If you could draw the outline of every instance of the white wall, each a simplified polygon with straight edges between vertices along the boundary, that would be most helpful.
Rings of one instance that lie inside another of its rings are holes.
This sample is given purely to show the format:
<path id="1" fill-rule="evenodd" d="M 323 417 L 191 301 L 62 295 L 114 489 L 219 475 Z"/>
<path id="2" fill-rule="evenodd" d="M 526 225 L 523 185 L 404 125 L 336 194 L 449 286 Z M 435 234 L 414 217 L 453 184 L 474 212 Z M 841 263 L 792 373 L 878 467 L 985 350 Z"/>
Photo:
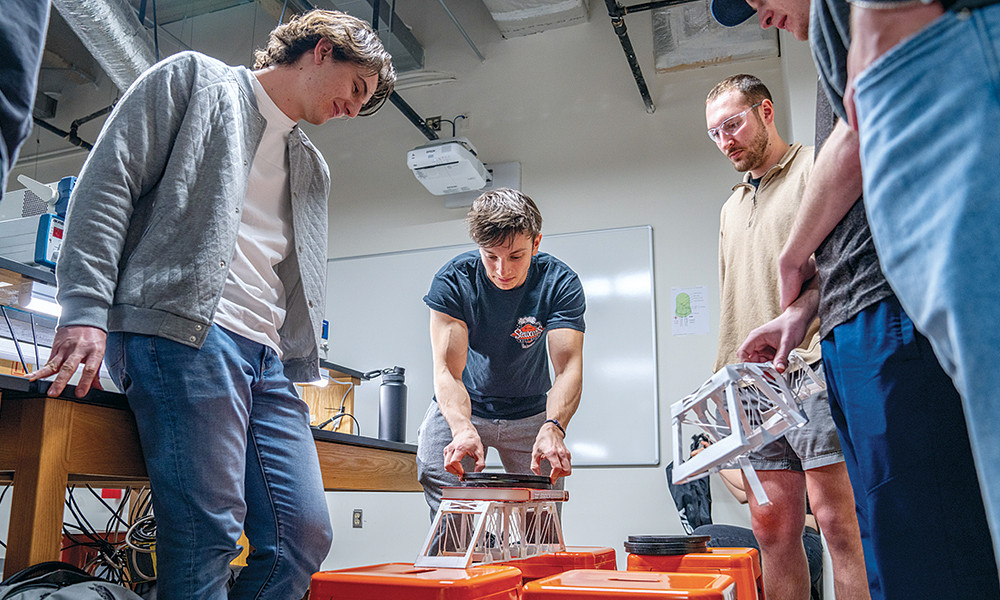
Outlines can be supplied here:
<path id="1" fill-rule="evenodd" d="M 658 368 L 663 466 L 644 468 L 578 468 L 566 482 L 571 499 L 564 509 L 564 529 L 568 544 L 614 546 L 623 565 L 623 542 L 629 534 L 683 533 L 667 491 L 663 467 L 670 460 L 669 405 L 693 390 L 711 375 L 718 321 L 717 244 L 719 209 L 739 176 L 705 135 L 704 97 L 715 83 L 733 73 L 750 72 L 762 78 L 775 96 L 780 130 L 787 138 L 811 143 L 815 73 L 805 44 L 781 34 L 782 57 L 664 75 L 653 72 L 650 14 L 629 15 L 626 21 L 657 110 L 647 115 L 618 41 L 599 2 L 593 4 L 589 23 L 510 40 L 502 40 L 479 3 L 450 3 L 450 7 L 469 28 L 481 32 L 475 41 L 488 60 L 480 63 L 440 10 L 406 14 L 407 2 L 396 5 L 406 22 L 423 34 L 428 70 L 455 75 L 456 82 L 402 90 L 401 94 L 422 116 L 471 114 L 469 126 L 458 132 L 470 138 L 485 162 L 519 161 L 522 166 L 522 189 L 540 204 L 548 234 L 647 224 L 653 226 L 658 332 Z M 374 116 L 307 129 L 330 163 L 333 178 L 329 254 L 333 258 L 466 242 L 462 209 L 450 209 L 420 186 L 405 166 L 405 152 L 426 139 L 390 105 Z M 427 510 L 420 493 L 327 495 L 335 530 L 335 545 L 323 567 L 327 569 L 391 561 L 412 561 L 428 529 Z M 711 302 L 711 335 L 678 337 L 670 336 L 670 287 L 708 285 Z M 715 521 L 748 524 L 746 512 L 713 480 Z M 46 181 L 77 172 L 82 159 L 78 156 L 66 161 L 24 166 L 23 170 Z M 629 414 L 615 414 L 615 398 L 593 398 L 584 394 L 583 405 L 607 411 L 610 418 L 629 419 Z M 364 509 L 364 529 L 351 529 L 351 510 Z M 340 290 L 363 282 L 330 282 Z"/>

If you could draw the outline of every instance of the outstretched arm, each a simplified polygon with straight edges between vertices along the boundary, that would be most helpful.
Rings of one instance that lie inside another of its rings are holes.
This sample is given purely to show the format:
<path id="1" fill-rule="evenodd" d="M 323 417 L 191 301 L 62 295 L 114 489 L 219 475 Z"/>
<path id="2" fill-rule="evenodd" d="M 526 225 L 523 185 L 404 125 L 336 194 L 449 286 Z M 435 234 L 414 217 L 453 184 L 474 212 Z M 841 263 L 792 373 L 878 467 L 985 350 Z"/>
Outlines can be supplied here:
<path id="1" fill-rule="evenodd" d="M 746 486 L 741 470 L 736 467 L 731 469 L 722 469 L 718 472 L 722 481 L 727 489 L 740 504 L 747 504 L 748 500 L 747 495 L 745 490 Z M 695 456 L 711 444 L 705 439 L 701 441 L 701 445 L 691 452 L 691 456 Z"/>
<path id="2" fill-rule="evenodd" d="M 747 504 L 748 500 L 745 488 L 746 487 L 741 469 L 721 469 L 719 474 L 724 484 L 728 490 L 740 504 Z"/>
<path id="3" fill-rule="evenodd" d="M 817 315 L 819 297 L 817 280 L 813 278 L 808 286 L 797 299 L 776 318 L 752 331 L 737 351 L 741 360 L 749 362 L 761 362 L 772 361 L 778 372 L 784 372 L 787 367 L 789 353 L 803 342 L 808 328 Z"/>
<path id="4" fill-rule="evenodd" d="M 451 429 L 453 439 L 444 449 L 444 466 L 447 471 L 460 476 L 465 472 L 460 461 L 466 456 L 471 456 L 475 461 L 475 471 L 482 471 L 485 467 L 485 454 L 480 437 L 471 420 L 471 400 L 461 378 L 466 364 L 468 348 L 468 330 L 465 322 L 431 309 L 430 329 L 433 361 L 433 384 L 439 409 Z"/>
<path id="5" fill-rule="evenodd" d="M 158 182 L 171 155 L 169 151 L 185 122 L 187 104 L 183 102 L 164 102 L 164 98 L 178 98 L 190 92 L 192 79 L 201 71 L 193 67 L 194 55 L 180 55 L 162 62 L 135 81 L 126 92 L 105 124 L 80 173 L 68 212 L 64 238 L 56 271 L 58 286 L 57 296 L 62 312 L 48 361 L 29 376 L 32 380 L 57 375 L 47 393 L 53 397 L 61 393 L 77 368 L 83 366 L 76 390 L 77 396 L 83 396 L 92 387 L 99 387 L 98 371 L 105 351 L 109 311 L 118 286 L 119 266 L 135 208 Z"/>
<path id="6" fill-rule="evenodd" d="M 546 419 L 555 419 L 565 429 L 578 407 L 582 391 L 583 355 L 583 332 L 567 328 L 553 329 L 547 333 L 547 341 L 549 352 L 555 375 L 553 384 L 547 396 Z M 532 450 L 531 470 L 537 474 L 541 474 L 541 460 L 547 460 L 552 467 L 551 482 L 572 472 L 571 455 L 564 442 L 564 433 L 552 423 L 546 423 L 540 428 Z"/>
<path id="7" fill-rule="evenodd" d="M 786 308 L 799 297 L 804 285 L 815 273 L 812 257 L 815 251 L 850 210 L 862 194 L 862 185 L 857 132 L 852 130 L 842 121 L 838 121 L 833 131 L 817 156 L 791 232 L 779 258 L 779 270 L 781 285 L 781 307 Z"/>

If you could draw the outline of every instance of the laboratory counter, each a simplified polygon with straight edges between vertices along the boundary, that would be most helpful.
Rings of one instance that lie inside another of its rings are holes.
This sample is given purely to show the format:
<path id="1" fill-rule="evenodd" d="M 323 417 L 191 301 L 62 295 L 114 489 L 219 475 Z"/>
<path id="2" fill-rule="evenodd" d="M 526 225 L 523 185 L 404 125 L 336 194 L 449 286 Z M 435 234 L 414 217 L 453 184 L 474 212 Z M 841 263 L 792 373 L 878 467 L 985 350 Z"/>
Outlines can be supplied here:
<path id="1" fill-rule="evenodd" d="M 0 479 L 14 482 L 4 572 L 6 576 L 34 563 L 59 559 L 65 494 L 68 485 L 89 483 L 102 487 L 144 486 L 147 477 L 134 419 L 123 394 L 93 390 L 81 399 L 75 398 L 75 387 L 69 386 L 58 399 L 45 396 L 49 385 L 48 381 L 30 382 L 24 378 L 0 374 Z M 422 490 L 416 478 L 416 447 L 412 445 L 314 429 L 314 437 L 320 461 L 325 490 L 332 491 L 414 492 Z"/>

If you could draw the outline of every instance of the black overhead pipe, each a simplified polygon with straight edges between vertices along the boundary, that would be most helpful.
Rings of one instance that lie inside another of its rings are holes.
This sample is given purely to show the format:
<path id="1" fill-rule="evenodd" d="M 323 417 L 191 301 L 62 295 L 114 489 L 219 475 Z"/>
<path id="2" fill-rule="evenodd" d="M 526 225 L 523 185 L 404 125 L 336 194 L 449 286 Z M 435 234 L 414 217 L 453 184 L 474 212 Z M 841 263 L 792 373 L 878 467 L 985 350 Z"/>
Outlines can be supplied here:
<path id="1" fill-rule="evenodd" d="M 628 62 L 640 94 L 645 105 L 647 113 L 652 114 L 655 110 L 655 106 L 652 101 L 651 96 L 645 81 L 628 34 L 624 19 L 626 12 L 615 0 L 605 0 L 614 30 L 618 37 Z"/>
<path id="2" fill-rule="evenodd" d="M 395 90 L 389 95 L 389 101 L 415 126 L 423 133 L 428 140 L 434 140 L 438 139 L 437 133 L 430 129 L 418 113 L 409 106 Z M 381 8 L 381 4 L 380 0 L 373 0 L 373 12 L 371 24 L 375 31 L 379 32 L 379 19 Z"/>
<path id="3" fill-rule="evenodd" d="M 89 151 L 93 148 L 93 145 L 78 137 L 75 131 L 69 132 L 64 131 L 50 124 L 43 120 L 33 116 L 33 122 L 40 127 L 65 139 L 72 144 L 84 148 Z"/>
<path id="4" fill-rule="evenodd" d="M 624 7 L 619 6 L 623 15 L 657 9 L 691 2 L 694 0 L 656 0 Z"/>
<path id="5" fill-rule="evenodd" d="M 630 40 L 624 20 L 624 15 L 665 7 L 687 3 L 694 0 L 657 0 L 625 7 L 618 4 L 617 0 L 605 0 L 613 28 L 618 37 L 646 108 L 647 113 L 651 114 L 656 110 L 646 84 L 632 44 Z"/>
<path id="6" fill-rule="evenodd" d="M 84 117 L 74 120 L 71 124 L 68 136 L 71 141 L 74 139 L 80 139 L 77 134 L 79 127 L 84 124 L 111 112 L 115 106 L 118 100 L 109 105 Z"/>
<path id="7" fill-rule="evenodd" d="M 37 117 L 33 117 L 33 122 L 38 126 L 62 138 L 66 139 L 69 143 L 87 150 L 91 150 L 94 146 L 78 136 L 78 128 L 82 125 L 106 114 L 112 111 L 117 101 L 91 114 L 73 121 L 70 127 L 70 131 L 64 131 Z"/>
<path id="8" fill-rule="evenodd" d="M 429 128 L 424 120 L 394 91 L 389 95 L 389 101 L 415 126 L 423 133 L 428 140 L 440 139 L 436 132 Z"/>

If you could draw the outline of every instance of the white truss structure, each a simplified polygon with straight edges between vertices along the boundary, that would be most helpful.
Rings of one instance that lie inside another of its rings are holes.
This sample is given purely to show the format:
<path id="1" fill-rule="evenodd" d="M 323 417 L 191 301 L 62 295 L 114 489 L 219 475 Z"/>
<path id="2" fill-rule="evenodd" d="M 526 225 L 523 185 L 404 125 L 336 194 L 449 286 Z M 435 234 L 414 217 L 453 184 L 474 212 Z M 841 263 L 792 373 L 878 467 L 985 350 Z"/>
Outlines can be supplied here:
<path id="1" fill-rule="evenodd" d="M 445 488 L 445 496 L 435 517 L 420 554 L 414 563 L 414 567 L 462 568 L 530 557 L 548 553 L 566 551 L 556 502 L 567 500 L 568 494 L 561 490 L 538 490 L 522 488 Z M 448 498 L 449 492 L 465 498 Z"/>
<path id="2" fill-rule="evenodd" d="M 775 440 L 791 429 L 804 425 L 808 421 L 799 404 L 802 400 L 825 389 L 825 381 L 793 351 L 789 357 L 789 366 L 784 375 L 778 373 L 770 363 L 745 363 L 729 365 L 720 370 L 696 391 L 671 406 L 674 452 L 673 480 L 675 484 L 687 483 L 726 468 L 742 468 L 759 504 L 767 504 L 767 498 L 746 457 L 747 453 Z M 692 457 L 686 443 L 699 433 L 704 433 L 712 443 Z"/>

